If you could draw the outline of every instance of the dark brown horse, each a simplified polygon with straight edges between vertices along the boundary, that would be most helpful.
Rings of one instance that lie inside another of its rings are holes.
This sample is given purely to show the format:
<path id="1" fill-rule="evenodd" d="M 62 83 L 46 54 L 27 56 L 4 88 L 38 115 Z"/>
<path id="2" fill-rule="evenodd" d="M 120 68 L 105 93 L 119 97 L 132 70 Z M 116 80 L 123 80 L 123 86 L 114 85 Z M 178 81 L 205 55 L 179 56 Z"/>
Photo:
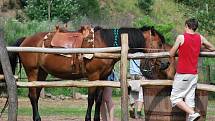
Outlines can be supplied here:
<path id="1" fill-rule="evenodd" d="M 48 74 L 51 74 L 57 77 L 64 79 L 73 79 L 88 78 L 89 81 L 100 80 L 106 80 L 107 77 L 111 72 L 115 63 L 119 60 L 117 59 L 99 59 L 94 57 L 90 58 L 86 58 L 80 54 L 73 54 L 69 57 L 63 55 L 57 54 L 40 53 L 24 52 L 20 52 L 19 54 L 21 62 L 22 63 L 26 73 L 29 81 L 45 80 Z M 145 26 L 141 28 L 131 28 L 109 29 L 105 29 L 98 27 L 94 28 L 94 33 L 89 26 L 83 26 L 79 31 L 75 32 L 70 32 L 63 29 L 56 28 L 56 31 L 49 33 L 48 32 L 38 33 L 32 36 L 25 38 L 19 47 L 53 47 L 53 41 L 56 35 L 63 35 L 57 38 L 67 38 L 69 37 L 61 37 L 64 35 L 70 35 L 75 36 L 76 39 L 83 41 L 80 47 L 83 48 L 101 48 L 106 47 L 121 46 L 120 33 L 128 33 L 129 45 L 130 48 L 156 48 L 161 49 L 161 48 L 165 41 L 163 36 L 161 35 L 152 27 Z M 102 99 L 102 95 L 103 87 L 93 87 L 88 89 L 88 105 L 86 114 L 85 121 L 91 121 L 91 110 L 95 100 L 95 104 L 96 102 L 95 108 L 94 121 L 100 121 L 100 107 Z M 29 88 L 29 97 L 32 105 L 33 115 L 33 121 L 41 121 L 38 109 L 38 101 L 40 94 L 42 88 L 38 87 L 39 88 Z M 68 41 L 63 41 L 64 44 L 60 43 L 63 47 L 67 46 L 66 42 Z M 131 50 L 131 52 L 135 52 L 140 50 Z M 59 45 L 58 41 L 54 45 Z M 74 45 L 68 45 L 70 48 Z M 142 52 L 148 52 L 146 49 Z"/>
<path id="2" fill-rule="evenodd" d="M 173 79 L 176 72 L 176 61 L 175 57 L 170 57 L 168 58 L 164 58 L 148 59 L 142 59 L 141 62 L 141 71 L 143 75 L 144 76 L 148 79 Z M 172 46 L 166 43 L 164 43 L 162 49 L 154 49 L 156 50 L 151 49 L 151 51 L 156 52 L 165 52 L 170 50 Z"/>

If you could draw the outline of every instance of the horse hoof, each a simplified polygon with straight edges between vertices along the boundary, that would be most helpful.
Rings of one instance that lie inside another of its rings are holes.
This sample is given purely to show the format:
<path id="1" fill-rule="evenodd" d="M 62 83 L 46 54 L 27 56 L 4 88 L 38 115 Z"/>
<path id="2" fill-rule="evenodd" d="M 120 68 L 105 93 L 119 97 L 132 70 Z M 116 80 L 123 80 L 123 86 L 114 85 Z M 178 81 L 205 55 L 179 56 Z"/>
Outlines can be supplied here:
<path id="1" fill-rule="evenodd" d="M 91 121 L 91 118 L 85 118 L 85 121 Z"/>
<path id="2" fill-rule="evenodd" d="M 34 121 L 41 121 L 41 120 L 40 116 L 39 118 L 35 118 Z"/>
<path id="3" fill-rule="evenodd" d="M 100 118 L 94 118 L 94 121 L 100 121 Z"/>

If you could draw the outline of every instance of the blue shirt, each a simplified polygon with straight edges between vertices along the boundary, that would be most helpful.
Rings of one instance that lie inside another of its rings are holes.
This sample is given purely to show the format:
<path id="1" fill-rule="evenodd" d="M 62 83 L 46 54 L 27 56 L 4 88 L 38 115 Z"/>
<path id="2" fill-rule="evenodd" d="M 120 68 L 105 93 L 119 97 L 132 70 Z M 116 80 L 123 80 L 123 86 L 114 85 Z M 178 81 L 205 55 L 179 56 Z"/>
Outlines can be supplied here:
<path id="1" fill-rule="evenodd" d="M 114 72 L 113 70 L 109 76 L 108 76 L 107 80 L 112 81 L 117 81 L 118 79 L 118 78 Z"/>
<path id="2" fill-rule="evenodd" d="M 142 75 L 141 71 L 140 70 L 140 59 L 135 59 L 137 60 L 131 59 L 130 62 L 130 69 L 129 67 L 130 74 L 133 74 Z"/>

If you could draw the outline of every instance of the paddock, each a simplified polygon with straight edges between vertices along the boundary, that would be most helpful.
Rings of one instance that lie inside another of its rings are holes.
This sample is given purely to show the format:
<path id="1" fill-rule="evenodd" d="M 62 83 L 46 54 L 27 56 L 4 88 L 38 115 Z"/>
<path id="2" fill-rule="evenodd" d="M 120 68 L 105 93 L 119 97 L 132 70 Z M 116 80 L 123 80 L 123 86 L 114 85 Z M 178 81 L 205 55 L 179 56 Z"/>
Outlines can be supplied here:
<path id="1" fill-rule="evenodd" d="M 4 73 L 4 77 L 6 81 L 9 99 L 8 117 L 8 121 L 17 121 L 17 110 L 18 106 L 17 105 L 18 101 L 17 92 L 17 88 L 40 87 L 88 87 L 103 86 L 101 87 L 107 86 L 121 89 L 121 121 L 129 121 L 128 114 L 128 108 L 124 108 L 128 106 L 128 91 L 127 86 L 128 88 L 127 79 L 127 59 L 136 58 L 164 58 L 169 56 L 167 52 L 153 53 L 132 54 L 128 54 L 128 34 L 121 34 L 122 42 L 122 47 L 114 48 L 116 47 L 110 48 L 88 48 L 82 49 L 84 48 L 68 49 L 39 48 L 13 47 L 6 47 L 3 40 L 1 30 L 0 33 L 0 50 L 1 62 L 3 67 Z M 52 82 L 44 82 L 44 80 L 37 82 L 16 82 L 16 80 L 12 74 L 11 68 L 10 68 L 7 54 L 7 50 L 15 52 L 30 52 L 53 53 L 81 53 L 94 54 L 95 57 L 102 58 L 120 58 L 120 82 L 116 82 L 104 81 L 101 83 L 102 80 L 98 80 L 100 83 L 96 81 L 92 82 L 79 82 L 70 80 L 66 81 Z M 152 86 L 167 86 L 167 87 L 172 85 L 172 80 L 141 80 L 141 84 L 144 88 Z M 206 84 L 198 84 L 197 87 L 199 90 L 215 92 L 215 86 Z M 201 52 L 200 56 L 207 57 L 215 57 L 215 52 Z M 117 54 L 111 54 L 114 52 L 122 52 Z M 171 120 L 173 119 L 169 119 L 169 121 Z"/>

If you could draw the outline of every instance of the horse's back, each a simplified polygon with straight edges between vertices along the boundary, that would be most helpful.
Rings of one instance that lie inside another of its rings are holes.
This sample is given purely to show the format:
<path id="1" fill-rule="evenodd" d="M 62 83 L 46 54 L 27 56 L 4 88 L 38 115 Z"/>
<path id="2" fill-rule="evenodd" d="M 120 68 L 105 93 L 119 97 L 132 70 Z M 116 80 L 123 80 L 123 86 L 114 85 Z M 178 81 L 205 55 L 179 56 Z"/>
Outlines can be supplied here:
<path id="1" fill-rule="evenodd" d="M 37 47 L 41 46 L 42 42 L 45 38 L 45 36 L 49 33 L 47 32 L 39 32 L 41 33 L 37 33 L 31 36 L 25 38 L 25 39 L 20 46 L 23 47 Z"/>

